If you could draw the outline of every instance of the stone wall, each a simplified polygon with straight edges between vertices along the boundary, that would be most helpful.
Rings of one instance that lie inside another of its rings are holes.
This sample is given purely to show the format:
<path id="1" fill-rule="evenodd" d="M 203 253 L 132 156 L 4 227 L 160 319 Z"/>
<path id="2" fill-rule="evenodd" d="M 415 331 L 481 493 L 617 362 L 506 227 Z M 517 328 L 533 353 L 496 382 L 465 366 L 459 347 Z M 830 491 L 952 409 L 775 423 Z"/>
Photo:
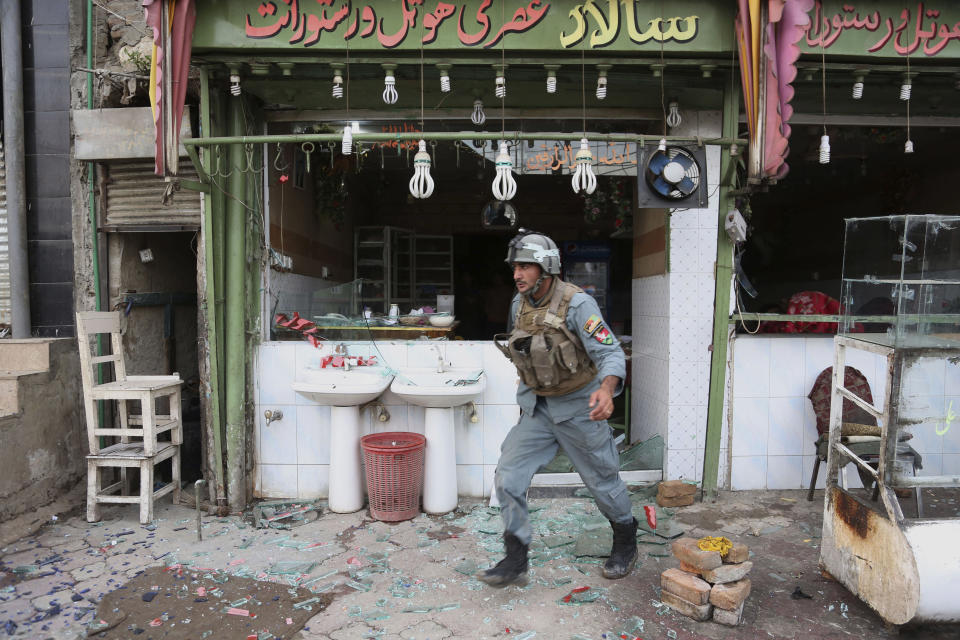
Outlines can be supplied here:
<path id="1" fill-rule="evenodd" d="M 18 413 L 0 418 L 0 470 L 0 521 L 4 521 L 48 503 L 65 493 L 85 477 L 87 445 L 77 344 L 74 339 L 49 339 L 49 365 L 47 370 L 20 376 L 18 380 Z"/>

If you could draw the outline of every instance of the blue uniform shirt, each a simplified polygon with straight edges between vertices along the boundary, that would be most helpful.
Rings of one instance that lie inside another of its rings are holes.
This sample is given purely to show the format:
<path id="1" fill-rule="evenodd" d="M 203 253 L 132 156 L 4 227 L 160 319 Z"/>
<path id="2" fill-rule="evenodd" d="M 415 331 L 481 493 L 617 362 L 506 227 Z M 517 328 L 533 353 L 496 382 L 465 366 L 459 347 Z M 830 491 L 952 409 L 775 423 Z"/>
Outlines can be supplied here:
<path id="1" fill-rule="evenodd" d="M 587 353 L 598 369 L 597 377 L 581 389 L 562 396 L 544 396 L 548 413 L 556 424 L 565 421 L 577 415 L 589 413 L 589 396 L 598 389 L 605 376 L 616 376 L 620 380 L 613 395 L 619 395 L 622 391 L 626 374 L 625 356 L 618 341 L 604 321 L 595 299 L 586 293 L 576 293 L 571 299 L 565 322 L 571 333 L 579 337 Z M 532 415 L 537 399 L 534 391 L 520 380 L 517 396 L 517 402 L 526 415 Z M 507 325 L 508 333 L 513 330 L 515 317 L 521 301 L 521 294 L 517 293 L 512 300 Z M 548 305 L 551 296 L 547 294 L 535 306 Z"/>

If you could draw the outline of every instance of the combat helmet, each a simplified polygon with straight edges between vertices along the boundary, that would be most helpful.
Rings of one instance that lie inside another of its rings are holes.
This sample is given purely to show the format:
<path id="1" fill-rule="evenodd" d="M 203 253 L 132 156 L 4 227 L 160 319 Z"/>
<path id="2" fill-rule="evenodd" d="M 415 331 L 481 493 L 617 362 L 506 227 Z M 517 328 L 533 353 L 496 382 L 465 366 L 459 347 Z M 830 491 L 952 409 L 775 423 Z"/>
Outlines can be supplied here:
<path id="1" fill-rule="evenodd" d="M 534 263 L 539 264 L 545 273 L 552 275 L 560 275 L 561 268 L 560 252 L 555 242 L 545 234 L 521 228 L 516 236 L 509 242 L 507 256 L 505 260 L 506 264 L 521 263 Z"/>

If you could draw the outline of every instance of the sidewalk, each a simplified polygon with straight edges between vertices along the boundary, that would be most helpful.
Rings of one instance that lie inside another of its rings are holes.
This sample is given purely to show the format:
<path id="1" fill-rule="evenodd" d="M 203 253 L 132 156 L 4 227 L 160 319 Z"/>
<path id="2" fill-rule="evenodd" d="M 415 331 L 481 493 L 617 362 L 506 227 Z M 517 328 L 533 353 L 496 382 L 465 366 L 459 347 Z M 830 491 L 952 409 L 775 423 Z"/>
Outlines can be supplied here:
<path id="1" fill-rule="evenodd" d="M 648 533 L 640 537 L 640 560 L 632 576 L 612 582 L 599 576 L 601 559 L 587 554 L 609 551 L 609 527 L 588 497 L 530 499 L 535 532 L 528 587 L 497 590 L 478 582 L 472 574 L 501 558 L 501 522 L 497 510 L 480 503 L 462 501 L 457 512 L 438 517 L 424 516 L 392 525 L 368 519 L 366 511 L 346 515 L 324 512 L 318 520 L 291 529 L 255 528 L 239 517 L 203 516 L 203 542 L 196 542 L 195 511 L 161 501 L 153 525 L 139 526 L 134 507 L 106 508 L 102 523 L 87 524 L 80 514 L 50 522 L 35 533 L 0 549 L 0 637 L 47 638 L 84 638 L 103 597 L 153 565 L 180 568 L 184 575 L 219 579 L 252 578 L 282 583 L 295 601 L 307 589 L 317 594 L 312 616 L 300 631 L 274 637 L 355 639 L 536 638 L 642 639 L 807 638 L 957 638 L 959 626 L 893 630 L 839 584 L 822 577 L 817 567 L 823 492 L 810 504 L 802 491 L 724 493 L 718 503 L 661 511 L 663 526 L 690 536 L 723 535 L 747 544 L 753 553 L 752 590 L 740 628 L 694 622 L 659 604 L 659 573 L 677 565 L 663 539 Z M 172 599 L 157 598 L 152 614 L 121 622 L 131 638 L 201 638 L 199 624 L 169 615 Z M 635 513 L 642 515 L 648 492 L 634 491 Z M 813 599 L 793 599 L 790 594 L 798 587 Z M 563 597 L 581 586 L 590 588 L 565 602 Z M 958 510 L 955 499 L 939 506 L 953 513 Z M 212 612 L 229 604 L 210 598 Z M 235 637 L 213 631 L 207 638 Z M 256 599 L 247 608 L 256 614 Z M 155 617 L 163 623 L 149 627 Z"/>

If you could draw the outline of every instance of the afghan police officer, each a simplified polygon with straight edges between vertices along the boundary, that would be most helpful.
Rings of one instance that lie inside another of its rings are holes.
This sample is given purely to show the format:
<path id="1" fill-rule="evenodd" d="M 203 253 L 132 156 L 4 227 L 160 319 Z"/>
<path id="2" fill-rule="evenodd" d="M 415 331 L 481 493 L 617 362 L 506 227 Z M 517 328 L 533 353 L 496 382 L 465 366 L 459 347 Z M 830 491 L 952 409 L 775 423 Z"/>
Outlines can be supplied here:
<path id="1" fill-rule="evenodd" d="M 626 371 L 625 358 L 617 340 L 606 325 L 595 300 L 578 287 L 559 279 L 561 264 L 558 247 L 547 235 L 522 229 L 510 243 L 506 261 L 512 268 L 517 291 L 512 301 L 507 333 L 495 336 L 496 345 L 515 365 L 521 379 L 516 399 L 522 410 L 520 420 L 505 437 L 495 475 L 495 486 L 505 525 L 506 558 L 477 577 L 495 587 L 527 583 L 528 549 L 532 537 L 526 495 L 534 473 L 554 458 L 559 446 L 563 448 L 613 528 L 613 549 L 603 568 L 603 575 L 611 580 L 623 577 L 631 572 L 637 558 L 637 520 L 633 517 L 628 492 L 619 475 L 619 458 L 607 420 L 613 411 L 613 397 L 621 392 Z"/>

